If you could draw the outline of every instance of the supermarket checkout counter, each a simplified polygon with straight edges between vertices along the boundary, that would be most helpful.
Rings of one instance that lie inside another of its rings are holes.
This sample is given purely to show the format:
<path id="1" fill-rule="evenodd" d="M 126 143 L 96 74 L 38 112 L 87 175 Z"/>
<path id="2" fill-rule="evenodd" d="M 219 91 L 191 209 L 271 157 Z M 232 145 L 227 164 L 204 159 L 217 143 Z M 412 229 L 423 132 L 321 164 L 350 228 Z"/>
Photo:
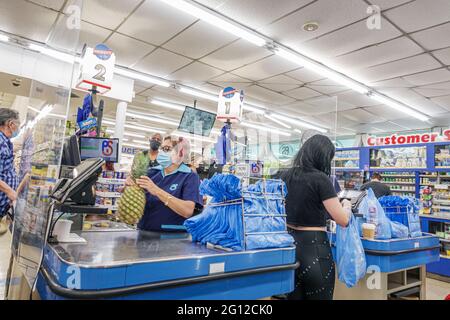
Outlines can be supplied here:
<path id="1" fill-rule="evenodd" d="M 112 232 L 82 232 L 78 234 L 88 242 L 84 244 L 61 243 L 57 244 L 47 244 L 44 250 L 44 259 L 37 283 L 37 290 L 41 299 L 51 300 L 62 299 L 257 299 L 292 292 L 294 283 L 294 272 L 297 266 L 295 260 L 295 248 L 290 248 L 235 252 L 226 252 L 192 243 L 187 233 L 158 233 L 133 230 Z"/>
<path id="2" fill-rule="evenodd" d="M 401 239 L 379 240 L 373 240 L 361 239 L 365 252 L 368 271 L 365 277 L 359 281 L 357 285 L 352 288 L 348 288 L 336 278 L 336 284 L 335 288 L 334 299 L 343 300 L 383 300 L 393 298 L 400 298 L 414 296 L 423 301 L 426 297 L 426 265 L 438 261 L 440 256 L 440 245 L 439 238 L 431 234 L 423 233 L 421 237 Z M 363 195 L 354 192 L 340 195 L 341 198 L 351 199 L 354 212 L 357 212 L 358 206 L 362 201 Z M 336 234 L 330 234 L 332 249 L 335 258 L 335 244 Z M 357 218 L 359 214 L 354 214 Z"/>

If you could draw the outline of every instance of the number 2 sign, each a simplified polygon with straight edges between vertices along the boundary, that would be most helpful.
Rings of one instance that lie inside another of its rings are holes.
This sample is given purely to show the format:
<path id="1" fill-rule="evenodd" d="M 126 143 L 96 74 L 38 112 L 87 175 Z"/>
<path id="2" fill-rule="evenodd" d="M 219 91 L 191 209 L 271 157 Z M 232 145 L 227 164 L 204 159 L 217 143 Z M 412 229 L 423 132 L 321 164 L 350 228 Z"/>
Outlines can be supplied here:
<path id="1" fill-rule="evenodd" d="M 98 44 L 95 48 L 85 47 L 83 51 L 80 70 L 80 75 L 77 82 L 77 88 L 86 91 L 92 89 L 92 86 L 96 86 L 99 93 L 103 94 L 111 90 L 111 85 L 113 78 L 115 62 L 115 55 L 111 49 L 104 44 Z"/>

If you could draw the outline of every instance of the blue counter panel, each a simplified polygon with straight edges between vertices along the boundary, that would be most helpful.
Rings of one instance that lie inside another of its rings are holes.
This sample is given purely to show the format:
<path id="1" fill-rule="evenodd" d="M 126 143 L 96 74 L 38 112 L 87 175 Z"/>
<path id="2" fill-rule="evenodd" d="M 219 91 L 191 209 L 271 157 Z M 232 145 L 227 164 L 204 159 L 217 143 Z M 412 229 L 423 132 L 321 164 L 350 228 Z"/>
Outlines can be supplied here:
<path id="1" fill-rule="evenodd" d="M 164 300 L 169 299 L 178 300 L 206 300 L 210 299 L 219 300 L 231 300 L 258 299 L 275 295 L 288 293 L 294 290 L 294 270 L 282 271 L 256 275 L 251 275 L 235 278 L 225 279 L 198 284 L 177 287 L 116 297 L 110 299 L 115 300 Z M 65 300 L 66 298 L 56 295 L 49 287 L 40 273 L 37 284 L 37 289 L 42 300 Z"/>
<path id="2" fill-rule="evenodd" d="M 441 257 L 439 261 L 437 262 L 431 263 L 427 265 L 427 272 L 443 276 L 450 277 L 450 259 Z"/>
<path id="3" fill-rule="evenodd" d="M 164 235 L 139 231 L 116 232 L 81 233 L 82 237 L 86 238 L 88 244 L 71 244 L 49 245 L 45 248 L 44 266 L 60 286 L 68 287 L 73 280 L 76 272 L 79 280 L 78 290 L 96 290 L 118 288 L 181 279 L 186 279 L 204 276 L 216 272 L 210 268 L 220 268 L 219 272 L 225 273 L 269 267 L 288 265 L 295 263 L 295 247 L 288 248 L 234 252 L 227 252 L 209 248 L 193 243 L 183 235 L 168 237 Z"/>
<path id="4" fill-rule="evenodd" d="M 439 261 L 440 249 L 438 248 L 439 244 L 439 237 L 427 234 L 422 237 L 403 239 L 379 240 L 368 240 L 362 239 L 362 243 L 366 254 L 367 267 L 371 266 L 375 266 L 379 267 L 381 272 L 392 272 Z M 331 237 L 331 241 L 333 245 L 332 249 L 334 258 L 336 253 L 335 240 L 335 233 Z"/>

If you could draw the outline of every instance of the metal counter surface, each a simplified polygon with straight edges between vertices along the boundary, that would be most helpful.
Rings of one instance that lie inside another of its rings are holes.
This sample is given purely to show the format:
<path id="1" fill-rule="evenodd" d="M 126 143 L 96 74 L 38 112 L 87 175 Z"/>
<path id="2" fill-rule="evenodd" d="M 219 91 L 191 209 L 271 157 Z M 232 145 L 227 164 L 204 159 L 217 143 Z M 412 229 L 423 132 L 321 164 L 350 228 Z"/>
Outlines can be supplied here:
<path id="1" fill-rule="evenodd" d="M 295 263 L 295 248 L 289 248 L 234 252 L 228 252 L 216 249 L 211 249 L 191 241 L 187 233 L 157 233 L 134 230 L 115 232 L 82 232 L 78 234 L 87 240 L 87 243 L 74 243 L 50 244 L 45 248 L 44 267 L 62 287 L 69 287 L 75 271 L 79 274 L 79 284 L 77 289 L 92 290 L 129 286 L 205 276 L 215 273 L 230 273 L 238 271 L 287 265 Z"/>

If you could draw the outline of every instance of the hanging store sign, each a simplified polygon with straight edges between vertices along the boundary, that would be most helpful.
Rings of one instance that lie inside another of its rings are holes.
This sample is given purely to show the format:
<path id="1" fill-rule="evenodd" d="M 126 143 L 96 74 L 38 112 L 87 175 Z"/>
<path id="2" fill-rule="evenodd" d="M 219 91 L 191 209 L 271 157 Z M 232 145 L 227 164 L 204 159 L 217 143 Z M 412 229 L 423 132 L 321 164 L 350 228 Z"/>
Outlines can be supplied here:
<path id="1" fill-rule="evenodd" d="M 80 75 L 77 82 L 77 88 L 86 91 L 91 90 L 93 86 L 97 87 L 97 90 L 101 95 L 111 90 L 115 64 L 115 55 L 111 49 L 105 44 L 99 44 L 94 48 L 86 47 L 84 48 L 81 60 Z"/>
<path id="2" fill-rule="evenodd" d="M 242 117 L 244 96 L 244 92 L 242 90 L 240 91 L 231 87 L 227 87 L 220 92 L 218 106 L 218 110 L 216 119 L 223 122 L 230 122 L 234 123 L 239 122 Z"/>
<path id="3" fill-rule="evenodd" d="M 417 144 L 426 143 L 441 142 L 450 141 L 450 129 L 446 129 L 441 135 L 437 132 L 420 134 L 402 135 L 393 134 L 389 136 L 379 137 L 371 136 L 367 138 L 366 144 L 369 146 L 377 146 L 396 145 Z"/>

